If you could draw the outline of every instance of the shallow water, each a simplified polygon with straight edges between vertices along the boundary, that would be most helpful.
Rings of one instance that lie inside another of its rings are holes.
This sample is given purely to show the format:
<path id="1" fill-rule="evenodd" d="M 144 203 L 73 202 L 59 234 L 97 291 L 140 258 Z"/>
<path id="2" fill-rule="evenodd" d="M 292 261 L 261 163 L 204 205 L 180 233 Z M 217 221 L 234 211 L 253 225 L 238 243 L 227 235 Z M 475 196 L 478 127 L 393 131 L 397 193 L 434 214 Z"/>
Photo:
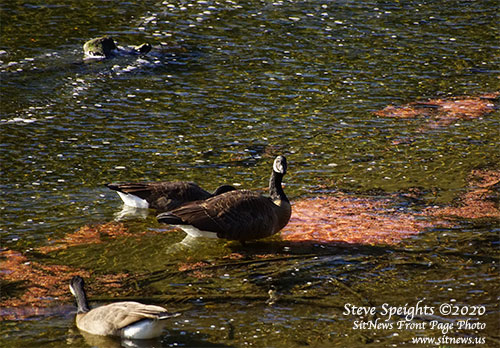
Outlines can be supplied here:
<path id="1" fill-rule="evenodd" d="M 88 224 L 113 221 L 122 208 L 120 199 L 102 185 L 112 181 L 192 180 L 211 190 L 225 182 L 256 190 L 266 187 L 273 156 L 283 153 L 288 157 L 289 172 L 285 178 L 287 193 L 292 201 L 340 192 L 390 194 L 418 186 L 428 205 L 449 205 L 467 189 L 467 179 L 473 168 L 499 168 L 499 110 L 478 119 L 459 120 L 443 127 L 425 128 L 423 120 L 378 117 L 372 113 L 391 104 L 399 105 L 418 100 L 495 92 L 500 90 L 496 1 L 406 1 L 306 1 L 146 1 L 131 3 L 72 1 L 3 2 L 2 6 L 0 60 L 2 104 L 0 117 L 2 205 L 1 248 L 27 252 L 31 261 L 82 267 L 97 275 L 124 272 L 132 275 L 121 290 L 94 297 L 102 302 L 120 296 L 150 300 L 186 313 L 172 323 L 169 334 L 151 346 L 341 346 L 402 344 L 417 334 L 417 330 L 352 330 L 354 317 L 342 315 L 344 303 L 412 305 L 424 297 L 427 304 L 437 306 L 445 302 L 486 306 L 485 329 L 455 331 L 451 336 L 489 337 L 486 346 L 498 344 L 498 220 L 456 221 L 452 226 L 427 229 L 395 246 L 340 246 L 289 243 L 277 237 L 245 247 L 219 241 L 182 245 L 184 234 L 157 224 L 153 216 L 130 215 L 123 223 L 134 233 L 146 233 L 139 238 L 126 237 L 74 247 L 42 257 L 31 252 Z M 0 323 L 0 330 L 11 346 L 87 346 L 84 339 L 73 326 L 70 302 L 55 300 L 48 314 Z M 150 42 L 155 49 L 147 56 L 119 57 L 106 61 L 83 61 L 82 46 L 87 39 L 110 34 L 123 46 Z M 179 263 L 205 261 L 218 267 L 203 275 L 179 272 Z M 227 260 L 234 253 L 242 254 L 247 262 L 259 261 L 264 254 L 276 257 L 249 264 Z M 265 304 L 272 284 L 280 299 L 273 305 Z M 420 334 L 439 337 L 434 329 Z"/>

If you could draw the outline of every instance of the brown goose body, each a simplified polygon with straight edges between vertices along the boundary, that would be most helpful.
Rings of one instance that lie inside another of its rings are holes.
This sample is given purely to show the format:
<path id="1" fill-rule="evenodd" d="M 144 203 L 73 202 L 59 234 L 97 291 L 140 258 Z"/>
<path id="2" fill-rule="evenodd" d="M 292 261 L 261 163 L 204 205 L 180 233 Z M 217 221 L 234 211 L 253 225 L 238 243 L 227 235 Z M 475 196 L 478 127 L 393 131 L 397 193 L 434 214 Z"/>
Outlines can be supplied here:
<path id="1" fill-rule="evenodd" d="M 81 277 L 76 276 L 71 280 L 70 287 L 71 291 L 75 296 L 78 307 L 78 311 L 76 317 L 76 325 L 81 330 L 94 335 L 107 336 L 118 336 L 135 339 L 148 339 L 160 336 L 166 323 L 165 319 L 177 316 L 178 314 L 169 314 L 166 309 L 160 306 L 148 305 L 132 301 L 118 302 L 91 309 L 88 304 L 84 288 L 84 283 Z"/>
<path id="2" fill-rule="evenodd" d="M 229 185 L 222 185 L 213 193 L 208 192 L 193 182 L 175 181 L 171 182 L 153 182 L 139 183 L 107 184 L 106 186 L 111 189 L 117 191 L 125 204 L 133 207 L 142 208 L 149 208 L 157 210 L 157 212 L 163 212 L 172 210 L 187 202 L 207 199 L 215 195 L 235 189 Z"/>
<path id="3" fill-rule="evenodd" d="M 118 302 L 95 308 L 86 313 L 78 313 L 76 317 L 76 324 L 79 329 L 95 335 L 112 336 L 121 336 L 131 338 L 127 333 L 131 328 L 132 325 L 150 326 L 149 333 L 145 338 L 159 337 L 166 322 L 161 318 L 166 319 L 170 317 L 165 308 L 159 306 L 147 305 L 136 302 Z"/>
<path id="4" fill-rule="evenodd" d="M 281 180 L 286 171 L 286 158 L 280 155 L 275 160 L 269 186 L 270 198 L 248 190 L 231 191 L 208 199 L 204 201 L 198 201 L 185 204 L 178 208 L 158 216 L 158 221 L 178 226 L 192 236 L 217 237 L 232 240 L 246 241 L 268 237 L 280 231 L 289 221 L 291 214 L 291 206 L 281 186 Z"/>

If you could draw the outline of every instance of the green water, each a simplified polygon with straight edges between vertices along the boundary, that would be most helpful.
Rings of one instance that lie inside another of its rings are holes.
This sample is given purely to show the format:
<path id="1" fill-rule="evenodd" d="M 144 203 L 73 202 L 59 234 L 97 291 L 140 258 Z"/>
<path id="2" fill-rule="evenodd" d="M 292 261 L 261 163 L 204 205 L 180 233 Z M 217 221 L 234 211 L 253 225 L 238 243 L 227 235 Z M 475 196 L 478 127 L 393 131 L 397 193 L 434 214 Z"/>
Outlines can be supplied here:
<path id="1" fill-rule="evenodd" d="M 290 170 L 285 178 L 287 194 L 292 201 L 337 192 L 395 192 L 419 186 L 430 204 L 446 205 L 466 190 L 468 174 L 477 167 L 499 168 L 499 111 L 470 122 L 459 120 L 448 126 L 425 129 L 426 120 L 379 118 L 372 113 L 391 104 L 399 105 L 417 100 L 493 92 L 500 90 L 498 7 L 497 1 L 177 1 L 105 2 L 85 1 L 4 1 L 1 6 L 0 74 L 1 78 L 0 152 L 1 156 L 1 248 L 23 251 L 42 246 L 87 224 L 112 221 L 121 209 L 121 200 L 102 185 L 112 181 L 192 180 L 211 190 L 225 182 L 256 190 L 266 186 L 273 156 L 286 154 Z M 445 302 L 486 306 L 486 330 L 454 332 L 451 336 L 488 337 L 485 346 L 497 346 L 499 339 L 498 221 L 461 221 L 454 228 L 430 230 L 395 247 L 297 246 L 274 238 L 244 248 L 216 240 L 187 247 L 177 243 L 185 237 L 181 231 L 112 240 L 103 244 L 74 247 L 52 255 L 46 262 L 84 267 L 99 274 L 127 271 L 135 275 L 121 290 L 122 296 L 163 303 L 185 313 L 154 346 L 317 346 L 402 345 L 417 333 L 411 330 L 352 330 L 354 317 L 342 315 L 344 303 L 412 305 L 422 298 L 433 307 Z M 2 321 L 0 327 L 3 339 L 12 347 L 41 346 L 87 346 L 82 336 L 74 329 L 70 304 L 56 301 L 47 315 L 24 321 Z M 82 46 L 87 39 L 110 34 L 123 46 L 149 42 L 155 47 L 146 57 L 122 57 L 100 62 L 83 61 Z M 219 266 L 208 277 L 199 279 L 178 271 L 178 262 L 207 260 Z M 130 216 L 124 223 L 134 232 L 165 229 L 150 217 Z M 226 264 L 231 252 L 243 253 L 246 261 L 258 261 L 261 254 L 276 254 L 276 261 Z M 273 305 L 265 304 L 272 284 L 281 298 Z M 176 49 L 159 48 L 161 43 L 175 42 Z M 110 300 L 115 294 L 103 294 L 101 301 Z M 439 337 L 436 329 L 424 334 Z"/>

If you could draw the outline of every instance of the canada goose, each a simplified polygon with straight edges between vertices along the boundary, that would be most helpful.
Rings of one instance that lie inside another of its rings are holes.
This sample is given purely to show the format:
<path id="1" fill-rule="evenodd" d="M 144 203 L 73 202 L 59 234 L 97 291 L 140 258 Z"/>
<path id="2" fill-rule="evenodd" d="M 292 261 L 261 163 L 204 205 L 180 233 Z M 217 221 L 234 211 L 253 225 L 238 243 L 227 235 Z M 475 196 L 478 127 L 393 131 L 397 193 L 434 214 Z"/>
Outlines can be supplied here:
<path id="1" fill-rule="evenodd" d="M 147 305 L 136 302 L 118 302 L 102 306 L 94 309 L 90 309 L 84 288 L 84 282 L 82 278 L 78 276 L 74 276 L 70 282 L 70 290 L 76 299 L 77 305 L 76 326 L 81 330 L 95 335 L 108 336 L 119 336 L 131 339 L 150 339 L 160 336 L 166 323 L 165 319 L 180 315 L 179 313 L 171 314 L 163 307 L 152 305 Z"/>
<path id="2" fill-rule="evenodd" d="M 248 190 L 237 190 L 229 192 L 201 201 L 187 203 L 169 212 L 163 213 L 157 216 L 159 222 L 178 226 L 191 236 L 200 237 L 200 236 L 243 241 L 267 237 L 279 232 L 288 222 L 291 215 L 291 205 L 282 188 L 281 184 L 287 168 L 286 157 L 278 156 L 274 162 L 269 184 L 269 198 Z"/>
<path id="3" fill-rule="evenodd" d="M 232 186 L 228 185 L 222 185 L 217 188 L 213 194 L 209 193 L 196 184 L 191 182 L 174 181 L 172 182 L 131 183 L 118 184 L 114 183 L 106 184 L 107 187 L 118 192 L 125 205 L 138 208 L 150 208 L 155 209 L 159 212 L 164 212 L 174 209 L 187 202 L 199 200 L 204 200 L 216 195 L 236 189 Z"/>
<path id="4" fill-rule="evenodd" d="M 113 52 L 118 49 L 118 48 L 115 42 L 111 37 L 105 36 L 106 37 L 101 37 L 90 40 L 86 42 L 83 47 L 84 53 L 86 57 L 93 58 L 109 58 L 113 56 Z"/>
<path id="5" fill-rule="evenodd" d="M 108 36 L 105 36 L 92 39 L 84 43 L 83 49 L 84 53 L 85 59 L 98 59 L 111 58 L 118 55 L 132 55 L 145 54 L 149 52 L 152 48 L 151 44 L 147 43 L 143 43 L 137 46 L 133 47 L 120 47 L 115 43 L 114 39 Z"/>

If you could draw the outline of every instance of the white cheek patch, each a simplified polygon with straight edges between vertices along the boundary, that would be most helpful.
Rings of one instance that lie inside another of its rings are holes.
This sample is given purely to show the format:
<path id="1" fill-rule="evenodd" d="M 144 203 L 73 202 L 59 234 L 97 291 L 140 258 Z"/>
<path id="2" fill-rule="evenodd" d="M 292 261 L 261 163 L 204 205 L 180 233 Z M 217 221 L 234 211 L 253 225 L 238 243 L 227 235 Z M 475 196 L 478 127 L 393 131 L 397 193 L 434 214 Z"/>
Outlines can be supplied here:
<path id="1" fill-rule="evenodd" d="M 278 159 L 276 160 L 275 161 L 273 165 L 273 170 L 276 172 L 281 173 L 282 171 L 282 169 Z"/>
<path id="2" fill-rule="evenodd" d="M 284 158 L 282 156 L 278 156 L 280 157 L 276 158 L 273 164 L 273 170 L 278 173 L 284 173 L 286 169 L 286 162 L 284 162 Z"/>

